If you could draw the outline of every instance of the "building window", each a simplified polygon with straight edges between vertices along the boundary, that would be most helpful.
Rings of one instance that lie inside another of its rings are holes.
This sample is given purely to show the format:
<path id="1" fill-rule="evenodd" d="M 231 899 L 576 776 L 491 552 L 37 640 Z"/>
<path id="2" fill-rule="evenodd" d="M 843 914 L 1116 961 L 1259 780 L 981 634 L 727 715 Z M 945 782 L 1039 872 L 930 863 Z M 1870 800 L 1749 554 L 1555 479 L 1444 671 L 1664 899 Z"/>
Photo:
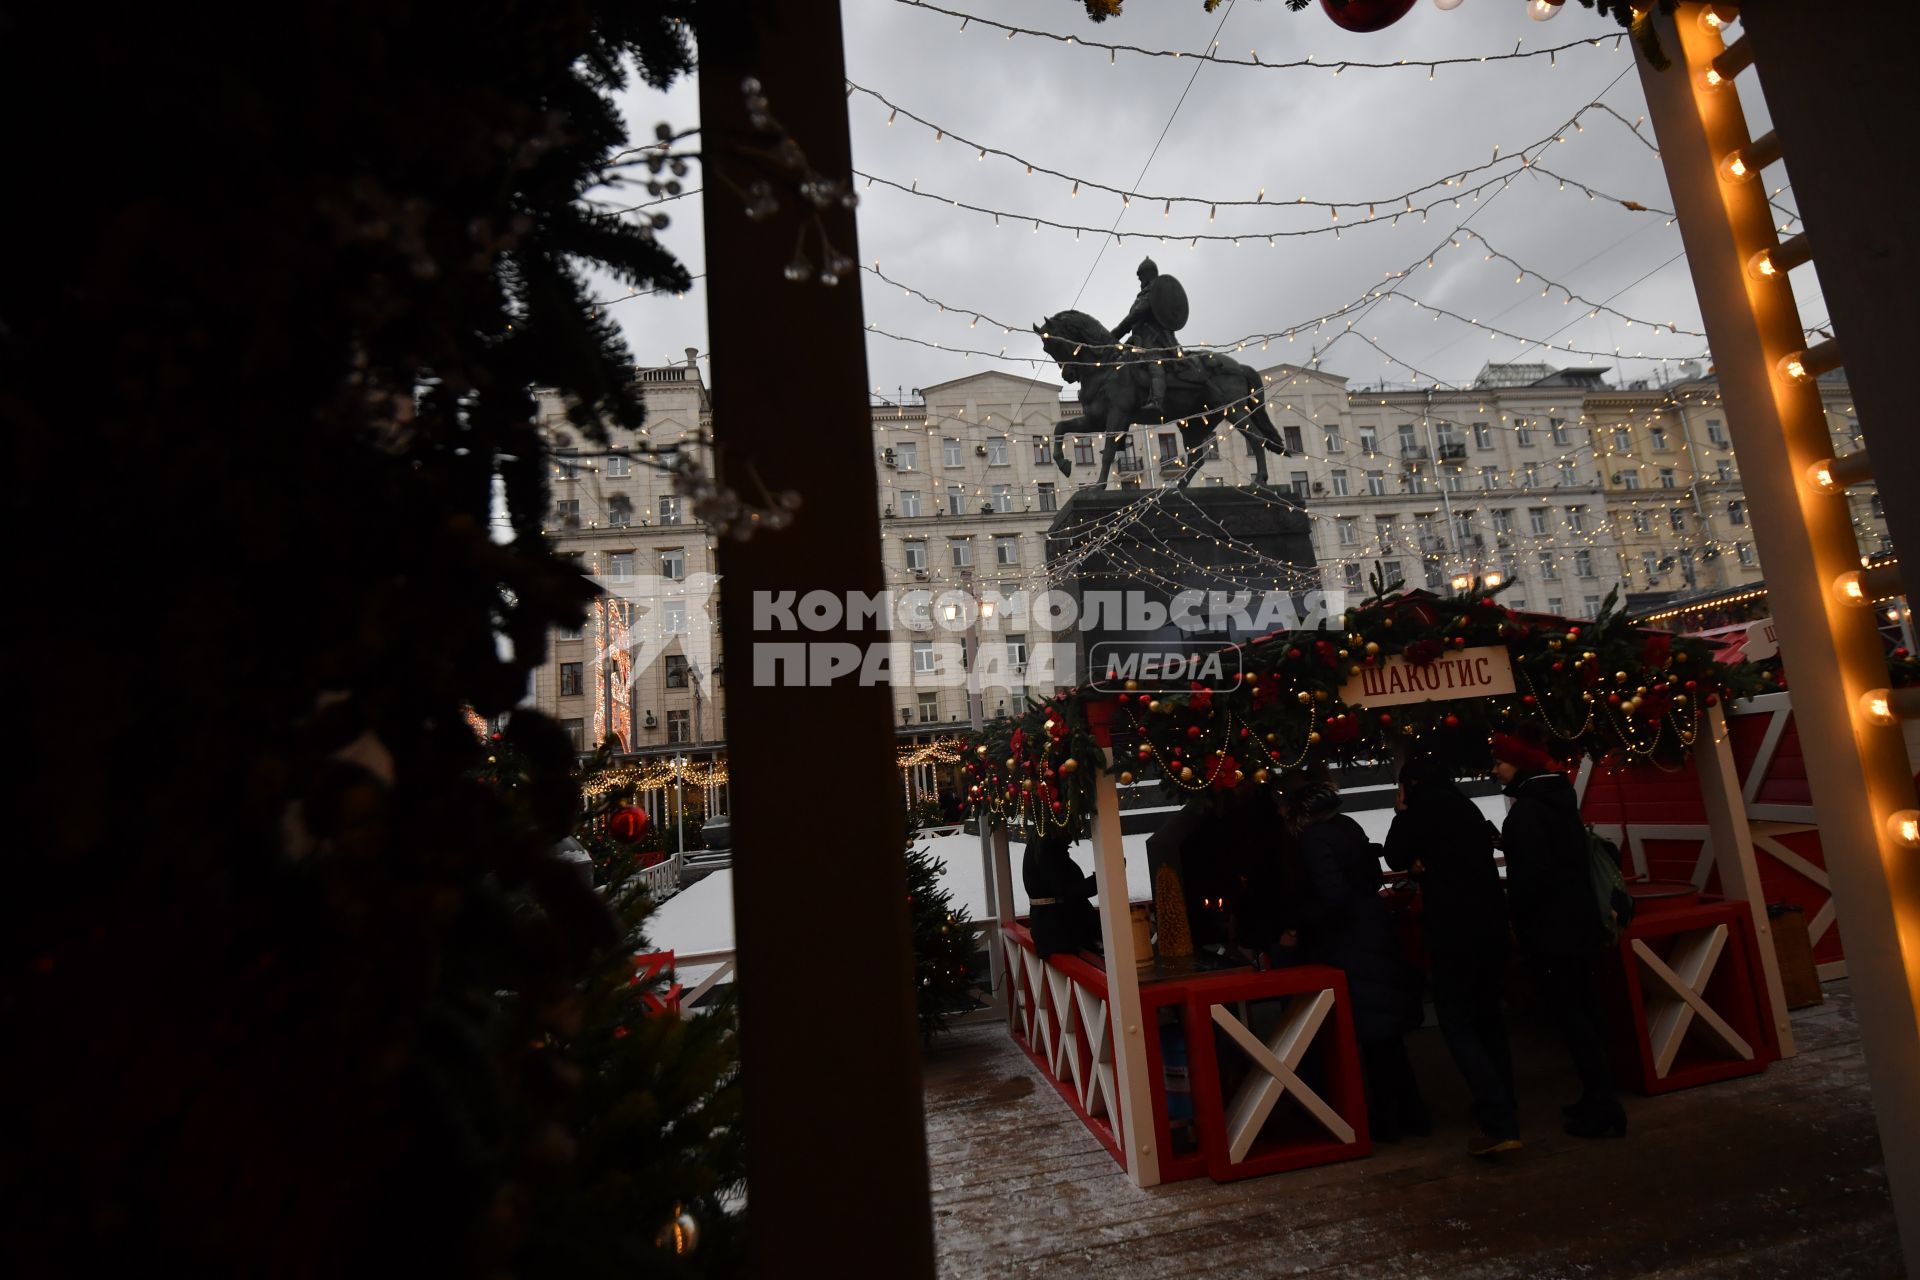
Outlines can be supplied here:
<path id="1" fill-rule="evenodd" d="M 668 744 L 687 744 L 693 741 L 691 729 L 691 715 L 689 710 L 669 710 L 666 715 L 667 740 Z"/>
<path id="2" fill-rule="evenodd" d="M 919 441 L 910 439 L 902 439 L 896 445 L 894 450 L 897 469 L 911 471 L 918 469 L 918 455 Z"/>
<path id="3" fill-rule="evenodd" d="M 1657 451 L 1668 451 L 1669 445 L 1666 428 L 1662 426 L 1650 426 L 1649 433 L 1653 449 Z"/>
<path id="4" fill-rule="evenodd" d="M 571 749 L 576 753 L 583 752 L 585 748 L 584 731 L 584 721 L 579 718 L 572 718 L 561 721 L 562 727 L 568 738 Z"/>
<path id="5" fill-rule="evenodd" d="M 1023 668 L 1027 661 L 1027 650 L 1026 637 L 1022 634 L 1009 634 L 1005 639 L 1008 663 L 1015 668 Z"/>
<path id="6" fill-rule="evenodd" d="M 955 567 L 970 567 L 973 563 L 972 543 L 969 538 L 949 539 L 949 544 L 951 564 Z"/>
<path id="7" fill-rule="evenodd" d="M 660 552 L 660 575 L 667 580 L 677 582 L 684 581 L 686 577 L 686 554 L 683 548 L 667 548 Z"/>
<path id="8" fill-rule="evenodd" d="M 1541 578 L 1548 580 L 1558 580 L 1559 576 L 1556 559 L 1554 553 L 1550 551 L 1540 551 L 1537 557 Z"/>
<path id="9" fill-rule="evenodd" d="M 1524 421 L 1516 424 L 1515 435 L 1515 443 L 1517 447 L 1531 447 L 1533 443 L 1531 429 Z"/>
<path id="10" fill-rule="evenodd" d="M 1552 442 L 1559 446 L 1567 446 L 1570 442 L 1566 419 L 1550 418 L 1549 423 Z"/>
<path id="11" fill-rule="evenodd" d="M 947 437 L 942 440 L 943 460 L 945 467 L 958 467 L 963 465 L 963 456 L 961 440 L 955 438 Z"/>
<path id="12" fill-rule="evenodd" d="M 1358 539 L 1357 528 L 1357 520 L 1353 518 L 1341 518 L 1336 521 L 1337 537 L 1338 545 L 1345 547 L 1356 545 Z"/>
<path id="13" fill-rule="evenodd" d="M 990 496 L 993 510 L 998 513 L 1009 513 L 1013 511 L 1012 485 L 1008 484 L 996 484 L 990 487 Z"/>
<path id="14" fill-rule="evenodd" d="M 989 466 L 1004 466 L 1010 464 L 1010 447 L 1008 439 L 1003 436 L 989 437 L 987 444 L 987 461 Z"/>
<path id="15" fill-rule="evenodd" d="M 1384 552 L 1392 548 L 1394 544 L 1394 532 L 1396 521 L 1393 515 L 1376 516 L 1375 525 L 1376 542 L 1380 551 Z"/>
<path id="16" fill-rule="evenodd" d="M 1654 553 L 1649 552 L 1642 555 L 1642 568 L 1645 577 L 1651 582 L 1659 574 L 1659 557 Z"/>
<path id="17" fill-rule="evenodd" d="M 938 721 L 938 695 L 933 693 L 922 693 L 918 695 L 917 704 L 918 718 L 920 723 L 932 723 Z"/>
<path id="18" fill-rule="evenodd" d="M 1378 470 L 1369 470 L 1366 474 L 1367 492 L 1368 496 L 1385 496 L 1386 488 L 1383 472 Z"/>
<path id="19" fill-rule="evenodd" d="M 1585 595 L 1582 599 L 1582 616 L 1590 618 L 1597 616 L 1600 610 L 1601 597 L 1593 595 Z"/>
<path id="20" fill-rule="evenodd" d="M 608 522 L 611 527 L 620 528 L 631 526 L 633 518 L 633 507 L 631 498 L 625 495 L 616 495 L 609 501 L 608 514 Z"/>
<path id="21" fill-rule="evenodd" d="M 1014 566 L 1019 564 L 1018 536 L 999 536 L 994 539 L 995 563 L 1001 566 Z"/>
<path id="22" fill-rule="evenodd" d="M 1337 454 L 1343 452 L 1343 439 L 1341 431 L 1334 427 L 1325 428 L 1324 435 L 1325 453 L 1330 454 Z"/>
<path id="23" fill-rule="evenodd" d="M 1426 470 L 1423 464 L 1416 463 L 1408 466 L 1410 491 L 1417 494 L 1428 492 L 1428 483 Z"/>
<path id="24" fill-rule="evenodd" d="M 561 641 L 580 641 L 583 637 L 583 628 L 578 625 L 567 625 L 558 628 L 557 639 Z"/>
<path id="25" fill-rule="evenodd" d="M 1627 453 L 1631 451 L 1632 445 L 1631 432 L 1629 428 L 1624 426 L 1618 426 L 1613 429 L 1613 450 L 1618 453 Z"/>
<path id="26" fill-rule="evenodd" d="M 687 606 L 685 600 L 670 600 L 663 603 L 662 618 L 662 631 L 666 634 L 684 634 L 688 631 Z"/>
<path id="27" fill-rule="evenodd" d="M 1202 452 L 1204 461 L 1218 461 L 1220 457 L 1220 434 L 1216 432 L 1208 436 Z M 1219 483 L 1215 479 L 1213 483 Z"/>
<path id="28" fill-rule="evenodd" d="M 1568 507 L 1566 511 L 1569 528 L 1575 532 L 1584 532 L 1586 528 L 1587 507 L 1583 505 L 1574 505 Z"/>
<path id="29" fill-rule="evenodd" d="M 947 515 L 956 516 L 965 514 L 965 494 L 964 489 L 961 485 L 950 484 L 947 488 Z"/>
<path id="30" fill-rule="evenodd" d="M 1045 466 L 1051 462 L 1051 450 L 1047 437 L 1036 435 L 1031 437 L 1033 453 L 1033 463 L 1037 466 Z"/>
<path id="31" fill-rule="evenodd" d="M 1637 490 L 1641 487 L 1637 469 L 1621 472 L 1620 477 L 1621 487 L 1625 490 Z"/>
<path id="32" fill-rule="evenodd" d="M 1511 508 L 1498 508 L 1491 511 L 1493 529 L 1496 534 L 1510 534 L 1513 529 L 1512 517 L 1513 513 Z"/>
<path id="33" fill-rule="evenodd" d="M 1358 428 L 1358 437 L 1360 448 L 1365 455 L 1371 457 L 1378 452 L 1376 427 L 1368 426 Z"/>
<path id="34" fill-rule="evenodd" d="M 1730 461 L 1720 460 L 1717 464 L 1717 477 L 1719 482 L 1723 484 L 1730 484 L 1734 482 L 1733 465 Z"/>
<path id="35" fill-rule="evenodd" d="M 1282 433 L 1286 448 L 1289 453 L 1296 455 L 1304 453 L 1304 447 L 1301 429 L 1296 425 L 1287 425 L 1282 428 Z M 1249 435 L 1249 445 L 1255 443 Z"/>
<path id="36" fill-rule="evenodd" d="M 900 491 L 897 497 L 900 516 L 907 518 L 918 518 L 922 513 L 921 495 L 919 491 L 910 489 Z"/>
<path id="37" fill-rule="evenodd" d="M 1480 471 L 1481 486 L 1483 490 L 1492 491 L 1498 487 L 1498 468 L 1491 466 L 1481 466 Z"/>
<path id="38" fill-rule="evenodd" d="M 1530 531 L 1535 534 L 1546 534 L 1549 530 L 1548 520 L 1549 510 L 1545 508 L 1531 508 L 1528 512 Z"/>
<path id="39" fill-rule="evenodd" d="M 1159 448 L 1159 461 L 1163 466 L 1179 461 L 1181 451 L 1175 434 L 1171 432 L 1158 433 L 1157 437 Z"/>
<path id="40" fill-rule="evenodd" d="M 1289 490 L 1297 498 L 1303 499 L 1307 497 L 1310 482 L 1308 473 L 1304 471 L 1291 471 L 1290 476 Z"/>
<path id="41" fill-rule="evenodd" d="M 608 476 L 612 478 L 625 478 L 631 476 L 631 459 L 627 453 L 615 451 L 609 454 L 608 458 L 607 471 Z"/>
<path id="42" fill-rule="evenodd" d="M 1330 473 L 1331 493 L 1335 496 L 1349 496 L 1349 473 L 1345 468 L 1333 469 Z"/>
<path id="43" fill-rule="evenodd" d="M 1584 578 L 1595 577 L 1591 550 L 1581 549 L 1574 553 L 1575 568 L 1577 576 Z"/>
<path id="44" fill-rule="evenodd" d="M 630 582 L 634 574 L 634 556 L 632 552 L 614 552 L 609 557 L 609 577 L 616 582 Z"/>
<path id="45" fill-rule="evenodd" d="M 555 474 L 558 479 L 570 481 L 579 478 L 579 462 L 577 456 L 569 452 L 556 455 L 555 460 Z"/>
<path id="46" fill-rule="evenodd" d="M 1462 492 L 1465 488 L 1465 479 L 1462 468 L 1455 466 L 1445 467 L 1446 485 L 1449 492 Z"/>
<path id="47" fill-rule="evenodd" d="M 1636 508 L 1632 513 L 1632 522 L 1636 532 L 1645 533 L 1651 532 L 1651 517 L 1648 511 Z"/>
<path id="48" fill-rule="evenodd" d="M 1538 487 L 1538 470 L 1539 464 L 1535 462 L 1526 462 L 1524 466 L 1524 476 L 1523 487 L 1530 490 Z"/>
<path id="49" fill-rule="evenodd" d="M 661 495 L 658 500 L 659 524 L 663 526 L 676 526 L 682 524 L 682 501 L 679 495 Z"/>
<path id="50" fill-rule="evenodd" d="M 1675 509 L 1670 512 L 1670 524 L 1672 531 L 1677 534 L 1686 534 L 1686 523 L 1684 510 Z"/>
<path id="51" fill-rule="evenodd" d="M 1357 590 L 1362 587 L 1362 574 L 1361 565 L 1356 561 L 1349 561 L 1344 566 L 1344 577 L 1346 586 L 1350 589 Z"/>
<path id="52" fill-rule="evenodd" d="M 1415 454 L 1417 446 L 1414 428 L 1411 424 L 1401 424 L 1397 429 L 1397 437 L 1399 452 L 1404 456 L 1410 456 Z"/>
<path id="53" fill-rule="evenodd" d="M 686 688 L 688 683 L 688 658 L 681 654 L 667 654 L 665 660 L 665 688 Z"/>
<path id="54" fill-rule="evenodd" d="M 1475 446 L 1478 451 L 1490 451 L 1494 448 L 1490 424 L 1483 422 L 1472 423 L 1472 433 Z"/>
<path id="55" fill-rule="evenodd" d="M 912 659 L 913 671 L 918 674 L 931 674 L 936 670 L 934 649 L 932 640 L 914 640 L 912 644 Z"/>
<path id="56" fill-rule="evenodd" d="M 1734 500 L 1727 503 L 1727 512 L 1730 523 L 1735 526 L 1745 526 L 1747 521 L 1744 501 Z"/>
<path id="57" fill-rule="evenodd" d="M 1074 461 L 1076 465 L 1091 465 L 1095 459 L 1093 444 L 1090 438 L 1086 436 L 1075 436 L 1073 440 Z"/>
<path id="58" fill-rule="evenodd" d="M 1707 419 L 1706 424 L 1708 438 L 1711 444 L 1724 447 L 1727 443 L 1727 435 L 1722 420 L 1716 419 Z"/>
<path id="59" fill-rule="evenodd" d="M 1737 544 L 1736 550 L 1738 561 L 1742 566 L 1751 566 L 1756 562 L 1752 545 L 1746 541 Z"/>
<path id="60" fill-rule="evenodd" d="M 911 571 L 924 571 L 927 567 L 927 543 L 922 540 L 909 540 L 904 542 L 906 568 Z"/>
<path id="61" fill-rule="evenodd" d="M 1054 482 L 1039 482 L 1037 486 L 1039 502 L 1039 509 L 1044 512 L 1052 512 L 1057 510 L 1057 490 Z"/>
<path id="62" fill-rule="evenodd" d="M 1659 469 L 1659 477 L 1660 487 L 1664 489 L 1676 488 L 1677 480 L 1675 469 L 1669 467 Z"/>
<path id="63" fill-rule="evenodd" d="M 555 502 L 555 513 L 556 523 L 561 527 L 567 529 L 577 529 L 581 528 L 580 505 L 579 499 L 563 499 Z"/>
<path id="64" fill-rule="evenodd" d="M 583 693 L 583 664 L 579 662 L 564 662 L 559 664 L 560 692 L 561 696 L 576 696 Z"/>
<path id="65" fill-rule="evenodd" d="M 1384 561 L 1383 566 L 1384 585 L 1389 589 L 1396 588 L 1404 584 L 1404 574 L 1401 564 L 1397 561 Z"/>
<path id="66" fill-rule="evenodd" d="M 1563 486 L 1572 486 L 1577 484 L 1577 475 L 1576 464 L 1570 461 L 1560 461 L 1558 465 L 1559 477 L 1559 484 Z"/>

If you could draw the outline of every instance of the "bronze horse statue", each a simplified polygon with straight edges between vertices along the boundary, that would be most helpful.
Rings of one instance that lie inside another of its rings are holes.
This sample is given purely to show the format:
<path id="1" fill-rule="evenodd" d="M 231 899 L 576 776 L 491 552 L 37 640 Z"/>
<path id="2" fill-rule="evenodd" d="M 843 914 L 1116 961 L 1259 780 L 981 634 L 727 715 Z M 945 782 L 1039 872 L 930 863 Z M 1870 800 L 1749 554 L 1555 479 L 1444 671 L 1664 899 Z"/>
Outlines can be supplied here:
<path id="1" fill-rule="evenodd" d="M 1178 485 L 1189 485 L 1212 433 L 1222 424 L 1245 433 L 1255 444 L 1256 485 L 1267 484 L 1266 452 L 1285 456 L 1285 443 L 1267 413 L 1262 375 L 1245 364 L 1217 352 L 1192 352 L 1166 362 L 1166 396 L 1161 415 L 1142 416 L 1138 410 L 1148 396 L 1143 356 L 1128 354 L 1105 327 L 1086 313 L 1070 310 L 1052 316 L 1033 328 L 1069 383 L 1079 383 L 1083 417 L 1063 420 L 1056 428 L 1053 457 L 1063 476 L 1072 474 L 1064 443 L 1068 433 L 1103 434 L 1104 444 L 1098 487 L 1105 487 L 1116 455 L 1130 425 L 1178 424 L 1183 444 L 1184 467 Z"/>

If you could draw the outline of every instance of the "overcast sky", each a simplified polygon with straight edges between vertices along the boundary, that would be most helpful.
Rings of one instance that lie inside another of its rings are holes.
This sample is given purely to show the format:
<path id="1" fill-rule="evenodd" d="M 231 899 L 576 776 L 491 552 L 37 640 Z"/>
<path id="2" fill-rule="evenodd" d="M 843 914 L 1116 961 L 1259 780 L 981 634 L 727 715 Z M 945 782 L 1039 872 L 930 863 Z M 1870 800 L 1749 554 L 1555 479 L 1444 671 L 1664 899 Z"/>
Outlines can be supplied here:
<path id="1" fill-rule="evenodd" d="M 1223 56 L 1384 62 L 1503 53 L 1605 37 L 1548 58 L 1389 70 L 1265 69 L 1118 53 L 1001 32 L 896 0 L 844 0 L 848 77 L 903 109 L 890 126 L 887 107 L 863 93 L 848 101 L 856 169 L 1008 215 L 999 219 L 860 180 L 859 261 L 954 307 L 947 314 L 862 271 L 866 318 L 881 331 L 947 347 L 942 351 L 874 333 L 868 340 L 868 384 L 890 396 L 993 367 L 1058 380 L 1024 326 L 1008 335 L 984 315 L 1023 326 L 1075 304 L 1112 326 L 1127 310 L 1143 255 L 1183 281 L 1193 309 L 1183 340 L 1218 344 L 1310 324 L 1418 263 L 1399 293 L 1531 339 L 1553 338 L 1553 354 L 1393 298 L 1374 303 L 1344 338 L 1345 319 L 1241 356 L 1257 366 L 1324 352 L 1323 367 L 1358 384 L 1467 383 L 1489 359 L 1615 365 L 1628 380 L 1660 373 L 1642 354 L 1682 360 L 1705 349 L 1701 338 L 1652 330 L 1543 289 L 1542 277 L 1642 321 L 1699 331 L 1701 324 L 1677 229 L 1665 215 L 1586 198 L 1577 183 L 1661 210 L 1671 208 L 1659 157 L 1620 120 L 1591 110 L 1538 160 L 1569 183 L 1527 172 L 1472 199 L 1470 186 L 1517 170 L 1505 160 L 1454 189 L 1431 188 L 1413 202 L 1442 206 L 1389 223 L 1403 193 L 1540 142 L 1595 100 L 1634 122 L 1646 111 L 1630 45 L 1615 48 L 1620 29 L 1571 1 L 1553 22 L 1530 22 L 1520 0 L 1470 0 L 1448 13 L 1423 0 L 1399 24 L 1365 36 L 1341 31 L 1316 7 L 1294 14 L 1279 0 L 1231 0 L 1209 15 L 1198 0 L 1130 0 L 1122 17 L 1093 25 L 1075 0 L 940 0 L 947 8 L 1090 40 L 1200 53 L 1218 29 Z M 705 294 L 700 281 L 686 298 L 640 298 L 615 308 L 642 363 L 706 349 Z M 1094 182 L 1149 194 L 1250 201 L 1264 187 L 1271 208 L 1211 209 L 1121 198 L 1023 169 L 910 122 L 906 112 L 989 147 Z M 697 123 L 697 94 L 690 82 L 667 93 L 632 92 L 624 103 L 636 133 Z M 697 198 L 676 202 L 666 241 L 697 274 L 704 265 Z M 1168 236 L 1168 244 L 1033 227 L 1033 218 Z M 1535 274 L 1525 276 L 1465 236 L 1424 261 L 1461 224 Z M 1371 224 L 1364 208 L 1343 208 L 1336 226 L 1325 208 L 1286 207 L 1297 199 L 1377 202 Z M 1242 244 L 1172 241 L 1192 234 L 1243 235 Z M 1821 322 L 1825 307 L 1802 291 L 1806 322 Z M 1741 78 L 1756 135 L 1765 111 Z M 1621 359 L 1566 352 L 1567 342 Z M 1010 357 L 957 355 L 966 346 Z"/>

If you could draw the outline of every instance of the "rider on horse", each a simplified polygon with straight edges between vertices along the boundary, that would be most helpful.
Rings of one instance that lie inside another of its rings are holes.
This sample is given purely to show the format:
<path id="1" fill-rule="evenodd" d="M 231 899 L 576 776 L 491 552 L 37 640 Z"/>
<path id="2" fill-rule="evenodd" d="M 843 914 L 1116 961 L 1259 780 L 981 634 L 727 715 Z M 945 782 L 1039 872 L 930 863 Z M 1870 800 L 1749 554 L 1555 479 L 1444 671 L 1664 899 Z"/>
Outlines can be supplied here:
<path id="1" fill-rule="evenodd" d="M 1157 266 L 1151 258 L 1145 258 L 1136 270 L 1142 287 L 1127 316 L 1114 331 L 1116 341 L 1132 335 L 1132 348 L 1152 358 L 1145 366 L 1151 391 L 1141 409 L 1158 417 L 1162 414 L 1166 391 L 1165 362 L 1176 358 L 1177 348 L 1173 331 L 1185 321 L 1186 303 L 1185 292 L 1173 277 L 1161 277 Z"/>

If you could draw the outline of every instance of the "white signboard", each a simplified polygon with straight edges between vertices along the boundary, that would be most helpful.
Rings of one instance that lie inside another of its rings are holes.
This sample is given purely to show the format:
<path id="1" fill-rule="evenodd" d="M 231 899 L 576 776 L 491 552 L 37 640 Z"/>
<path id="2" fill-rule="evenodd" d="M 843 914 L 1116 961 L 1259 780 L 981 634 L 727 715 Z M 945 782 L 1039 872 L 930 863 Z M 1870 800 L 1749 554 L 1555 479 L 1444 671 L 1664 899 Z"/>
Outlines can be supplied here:
<path id="1" fill-rule="evenodd" d="M 1741 656 L 1748 660 L 1758 661 L 1775 656 L 1778 652 L 1777 634 L 1774 622 L 1770 617 L 1753 621 L 1748 627 L 1745 647 Z"/>
<path id="2" fill-rule="evenodd" d="M 1449 651 L 1429 664 L 1419 665 L 1397 655 L 1371 667 L 1362 667 L 1359 675 L 1350 678 L 1342 687 L 1340 697 L 1346 704 L 1374 707 L 1512 694 L 1516 688 L 1508 652 L 1500 645 Z"/>

